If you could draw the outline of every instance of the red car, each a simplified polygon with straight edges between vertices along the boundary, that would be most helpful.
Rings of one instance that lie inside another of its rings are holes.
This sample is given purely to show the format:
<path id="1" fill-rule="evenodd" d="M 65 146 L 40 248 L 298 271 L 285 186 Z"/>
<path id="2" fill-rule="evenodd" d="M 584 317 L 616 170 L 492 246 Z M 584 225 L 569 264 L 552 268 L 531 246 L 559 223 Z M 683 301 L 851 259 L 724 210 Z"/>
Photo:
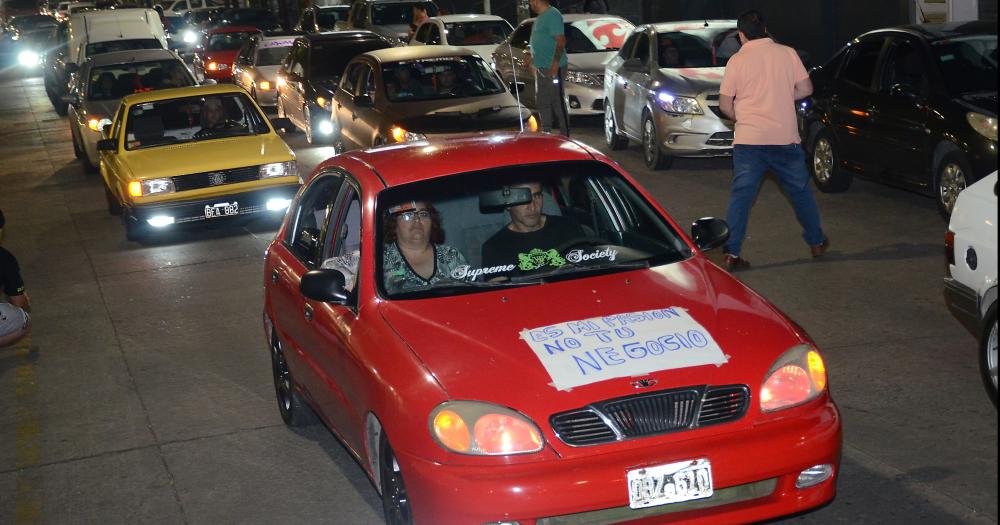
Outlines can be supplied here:
<path id="1" fill-rule="evenodd" d="M 219 82 L 227 82 L 232 81 L 232 70 L 235 59 L 244 43 L 251 37 L 262 33 L 258 28 L 247 26 L 226 26 L 207 30 L 202 38 L 203 43 L 198 51 L 198 55 L 201 62 L 205 78 L 215 80 Z"/>
<path id="2" fill-rule="evenodd" d="M 322 164 L 298 194 L 266 256 L 264 323 L 281 417 L 290 425 L 306 424 L 317 414 L 357 458 L 382 496 L 387 522 L 445 524 L 602 522 L 661 523 L 666 519 L 689 523 L 751 522 L 803 511 L 829 502 L 835 495 L 842 441 L 840 414 L 829 393 L 824 361 L 807 334 L 766 300 L 708 260 L 702 252 L 723 244 L 729 228 L 718 219 L 700 219 L 688 238 L 655 201 L 616 164 L 586 145 L 553 136 L 503 134 L 393 146 L 338 155 Z"/>

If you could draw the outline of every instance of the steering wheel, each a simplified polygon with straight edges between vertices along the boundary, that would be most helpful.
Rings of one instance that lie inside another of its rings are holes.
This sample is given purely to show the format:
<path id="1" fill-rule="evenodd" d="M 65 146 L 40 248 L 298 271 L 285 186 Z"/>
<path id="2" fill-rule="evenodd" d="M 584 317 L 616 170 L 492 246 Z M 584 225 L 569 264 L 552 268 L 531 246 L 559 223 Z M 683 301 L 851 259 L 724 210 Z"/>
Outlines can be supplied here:
<path id="1" fill-rule="evenodd" d="M 211 136 L 215 134 L 235 128 L 240 127 L 237 123 L 227 120 L 218 126 L 213 128 L 203 128 L 194 134 L 193 138 L 203 138 Z"/>

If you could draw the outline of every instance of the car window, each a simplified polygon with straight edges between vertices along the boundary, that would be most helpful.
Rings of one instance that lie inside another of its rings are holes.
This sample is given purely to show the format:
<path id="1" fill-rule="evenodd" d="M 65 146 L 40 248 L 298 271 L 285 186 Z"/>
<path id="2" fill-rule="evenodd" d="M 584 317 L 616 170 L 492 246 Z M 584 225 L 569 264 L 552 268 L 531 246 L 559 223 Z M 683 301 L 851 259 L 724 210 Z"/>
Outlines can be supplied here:
<path id="1" fill-rule="evenodd" d="M 168 88 L 192 86 L 196 83 L 181 60 L 163 60 L 134 63 L 116 64 L 91 68 L 87 81 L 86 98 L 93 101 L 117 99 L 133 93 L 139 93 Z"/>
<path id="2" fill-rule="evenodd" d="M 890 49 L 884 69 L 880 88 L 886 90 L 895 85 L 902 85 L 907 86 L 919 93 L 923 93 L 927 85 L 927 76 L 928 72 L 922 51 L 911 41 L 898 38 Z"/>
<path id="3" fill-rule="evenodd" d="M 289 41 L 283 42 L 267 42 L 260 45 L 257 51 L 255 63 L 259 66 L 272 66 L 281 64 L 285 59 L 292 48 Z"/>
<path id="4" fill-rule="evenodd" d="M 270 129 L 265 118 L 244 93 L 221 93 L 221 94 L 171 99 L 131 105 L 125 124 L 126 149 L 132 150 L 184 143 L 267 133 Z"/>
<path id="5" fill-rule="evenodd" d="M 320 8 L 315 14 L 317 29 L 320 31 L 334 30 L 337 23 L 345 20 L 347 16 L 347 10 L 341 7 L 335 8 Z"/>
<path id="6" fill-rule="evenodd" d="M 121 127 L 123 120 L 125 112 L 123 109 L 123 105 L 119 105 L 119 106 L 116 112 L 115 120 L 112 127 L 111 136 L 117 144 L 120 133 Z"/>
<path id="7" fill-rule="evenodd" d="M 206 47 L 207 51 L 228 51 L 240 49 L 248 39 L 258 33 L 244 32 L 236 33 L 219 33 L 210 35 Z"/>
<path id="8" fill-rule="evenodd" d="M 356 187 L 352 183 L 341 184 L 341 190 L 329 217 L 329 222 L 324 235 L 324 241 L 321 250 L 321 268 L 334 269 L 341 271 L 345 276 L 345 290 L 354 291 L 357 287 L 357 276 L 360 260 L 362 236 L 362 214 L 361 197 Z"/>
<path id="9" fill-rule="evenodd" d="M 433 17 L 437 15 L 437 7 L 432 1 L 414 1 L 412 2 L 397 2 L 372 4 L 372 24 L 377 26 L 398 25 L 408 25 L 412 23 L 413 13 L 414 6 L 421 5 L 426 9 L 428 16 Z"/>
<path id="10" fill-rule="evenodd" d="M 650 57 L 650 41 L 649 36 L 644 32 L 637 40 L 633 57 L 639 59 L 643 65 L 649 65 Z"/>
<path id="11" fill-rule="evenodd" d="M 406 102 L 461 97 L 471 97 L 493 95 L 505 92 L 505 88 L 496 74 L 478 55 L 461 57 L 447 57 L 383 63 L 382 68 L 382 76 L 384 80 L 387 98 L 394 102 Z"/>
<path id="12" fill-rule="evenodd" d="M 315 264 L 320 255 L 322 230 L 327 221 L 329 213 L 342 182 L 340 175 L 334 172 L 322 174 L 315 179 L 304 192 L 299 202 L 292 228 L 290 228 L 285 243 L 296 256 L 303 262 L 311 266 Z"/>
<path id="13" fill-rule="evenodd" d="M 620 57 L 627 59 L 632 57 L 634 48 L 637 41 L 641 33 L 637 33 L 633 32 L 626 40 L 619 52 Z"/>
<path id="14" fill-rule="evenodd" d="M 876 67 L 885 41 L 884 37 L 873 37 L 854 44 L 853 49 L 841 71 L 841 78 L 845 81 L 867 90 L 871 90 Z"/>
<path id="15" fill-rule="evenodd" d="M 309 32 L 314 31 L 314 23 L 313 14 L 312 10 L 307 9 L 302 16 L 301 26 L 303 31 Z"/>
<path id="16" fill-rule="evenodd" d="M 618 18 L 600 18 L 583 20 L 565 24 L 564 30 L 566 37 L 566 52 L 570 54 L 612 51 L 618 51 L 622 46 L 626 37 L 632 30 L 634 26 L 626 20 Z"/>
<path id="17" fill-rule="evenodd" d="M 420 26 L 415 34 L 415 40 L 422 43 L 427 43 L 427 37 L 430 29 L 431 23 L 425 23 Z"/>
<path id="18" fill-rule="evenodd" d="M 381 292 L 391 299 L 423 298 L 485 291 L 497 286 L 536 285 L 546 281 L 580 279 L 600 272 L 669 264 L 689 258 L 693 254 L 684 239 L 627 180 L 608 164 L 592 161 L 577 161 L 506 167 L 433 179 L 390 188 L 378 196 L 376 275 Z M 414 275 L 397 244 L 416 242 L 408 229 L 420 225 L 427 229 L 423 238 L 430 241 L 443 268 L 430 280 Z M 523 224 L 542 225 L 537 235 L 518 234 L 511 228 L 515 218 Z"/>
<path id="19" fill-rule="evenodd" d="M 997 35 L 973 35 L 933 42 L 931 46 L 932 52 L 944 78 L 947 90 L 953 95 L 980 94 L 987 96 L 992 92 L 992 99 L 996 99 L 998 66 L 997 47 Z"/>
<path id="20" fill-rule="evenodd" d="M 532 22 L 526 22 L 517 28 L 512 37 L 510 45 L 513 47 L 521 49 L 527 48 L 530 40 L 530 37 L 533 24 Z"/>
<path id="21" fill-rule="evenodd" d="M 445 24 L 448 44 L 455 46 L 495 45 L 504 41 L 511 31 L 511 27 L 506 21 L 484 21 L 451 23 Z"/>
<path id="22" fill-rule="evenodd" d="M 341 89 L 352 95 L 355 93 L 355 89 L 360 71 L 363 65 L 362 63 L 351 63 L 348 67 L 341 83 Z"/>
<path id="23" fill-rule="evenodd" d="M 733 48 L 731 31 L 733 27 L 721 26 L 714 26 L 707 28 L 690 28 L 679 31 L 662 32 L 657 35 L 657 60 L 660 68 L 689 68 L 724 67 L 730 58 L 740 47 Z"/>
<path id="24" fill-rule="evenodd" d="M 129 39 L 127 40 L 114 40 L 87 44 L 86 49 L 86 56 L 92 56 L 111 52 L 147 49 L 162 49 L 163 47 L 158 39 Z"/>
<path id="25" fill-rule="evenodd" d="M 304 60 L 307 52 L 308 47 L 304 43 L 300 42 L 298 46 L 294 49 L 290 58 L 291 61 L 289 71 L 290 74 L 301 77 L 304 76 L 305 72 Z"/>
<path id="26" fill-rule="evenodd" d="M 430 28 L 428 34 L 428 39 L 426 43 L 433 45 L 437 45 L 441 44 L 441 36 L 439 28 L 436 24 L 430 24 Z"/>

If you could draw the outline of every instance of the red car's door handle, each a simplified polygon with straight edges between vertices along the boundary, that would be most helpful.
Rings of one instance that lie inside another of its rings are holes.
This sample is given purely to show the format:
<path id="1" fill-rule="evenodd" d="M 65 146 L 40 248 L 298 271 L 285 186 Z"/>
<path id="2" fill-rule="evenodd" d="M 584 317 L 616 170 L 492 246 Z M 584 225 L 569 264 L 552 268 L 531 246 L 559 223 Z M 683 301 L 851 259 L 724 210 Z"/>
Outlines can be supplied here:
<path id="1" fill-rule="evenodd" d="M 304 315 L 307 321 L 312 321 L 314 317 L 314 313 L 313 308 L 310 304 L 307 303 L 304 308 Z"/>
<path id="2" fill-rule="evenodd" d="M 277 269 L 273 269 L 271 273 L 271 279 L 272 283 L 276 284 L 280 281 L 279 273 Z"/>

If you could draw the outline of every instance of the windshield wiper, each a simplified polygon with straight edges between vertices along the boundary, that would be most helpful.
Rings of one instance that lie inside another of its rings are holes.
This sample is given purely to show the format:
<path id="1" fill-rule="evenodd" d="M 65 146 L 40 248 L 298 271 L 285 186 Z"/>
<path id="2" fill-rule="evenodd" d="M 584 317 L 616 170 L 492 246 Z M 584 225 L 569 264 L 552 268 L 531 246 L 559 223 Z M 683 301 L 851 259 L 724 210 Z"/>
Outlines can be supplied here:
<path id="1" fill-rule="evenodd" d="M 525 276 L 526 279 L 530 279 L 545 280 L 549 278 L 564 275 L 579 274 L 608 273 L 638 269 L 645 269 L 650 267 L 649 260 L 636 261 L 615 263 L 614 262 L 592 265 L 569 263 L 544 273 Z"/>
<path id="2" fill-rule="evenodd" d="M 461 281 L 449 282 L 445 284 L 432 285 L 408 290 L 393 295 L 393 298 L 401 299 L 429 296 L 441 296 L 456 292 L 467 292 L 473 290 L 481 290 L 520 287 L 541 284 L 543 280 L 535 278 L 536 279 L 493 281 L 479 282 Z"/>

